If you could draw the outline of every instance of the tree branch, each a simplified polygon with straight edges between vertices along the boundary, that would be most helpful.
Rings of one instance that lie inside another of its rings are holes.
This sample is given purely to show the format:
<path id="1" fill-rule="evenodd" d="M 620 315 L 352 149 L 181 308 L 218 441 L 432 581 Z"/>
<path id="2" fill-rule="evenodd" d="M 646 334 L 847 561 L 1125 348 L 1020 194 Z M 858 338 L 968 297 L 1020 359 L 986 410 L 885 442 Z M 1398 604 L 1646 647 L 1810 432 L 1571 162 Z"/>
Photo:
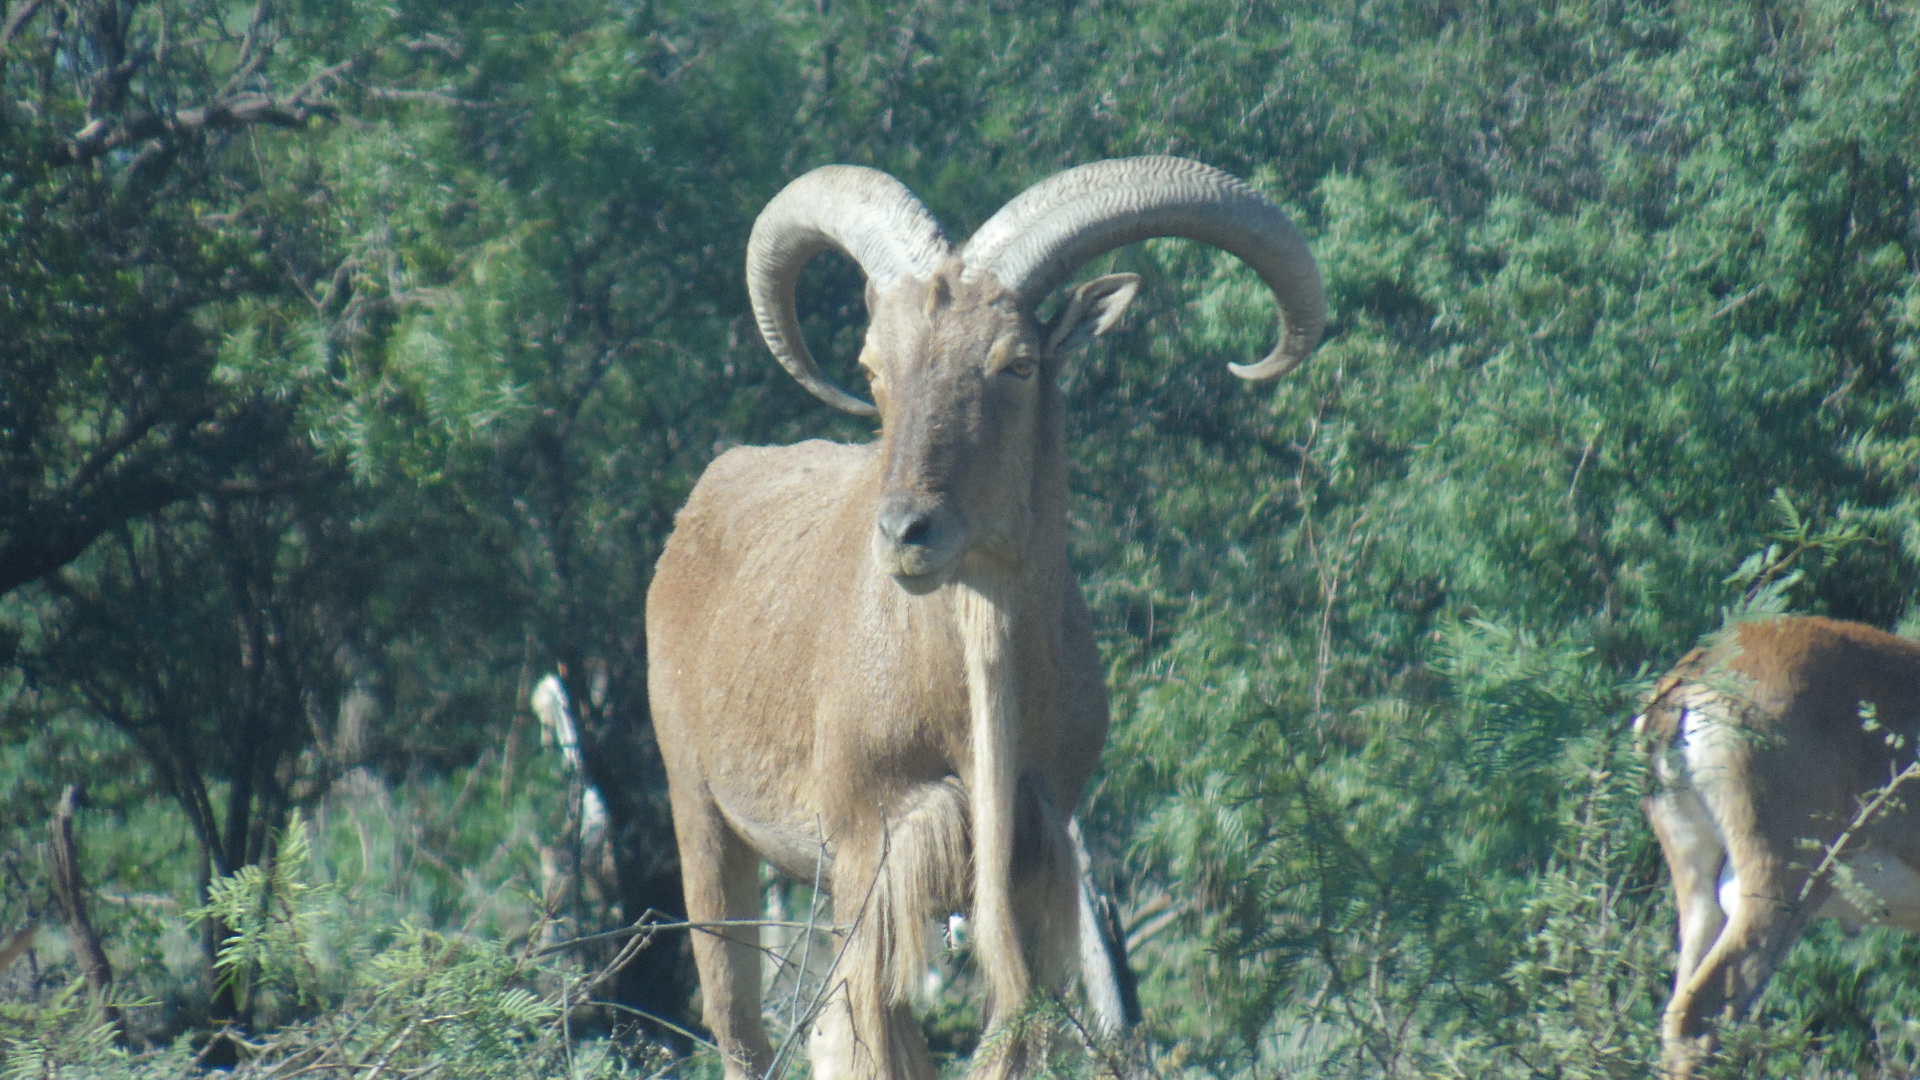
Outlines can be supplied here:
<path id="1" fill-rule="evenodd" d="M 23 521 L 46 520 L 51 527 L 26 534 L 8 535 L 0 545 L 0 596 L 21 585 L 41 579 L 68 564 L 107 530 L 123 522 L 154 513 L 191 494 L 193 489 L 165 475 L 159 463 L 147 463 L 146 467 L 124 473 L 94 489 L 87 498 L 59 505 L 47 505 L 20 516 Z"/>
<path id="2" fill-rule="evenodd" d="M 326 87 L 359 62 L 357 58 L 325 68 L 291 93 L 275 95 L 256 91 L 234 92 L 202 106 L 144 115 L 119 126 L 98 117 L 51 151 L 49 161 L 54 166 L 81 164 L 136 143 L 201 131 L 233 130 L 253 126 L 300 127 L 317 118 L 331 118 L 337 112 L 332 103 L 321 99 Z"/>
<path id="3" fill-rule="evenodd" d="M 422 102 L 460 109 L 479 110 L 490 110 L 496 108 L 493 103 L 464 99 L 438 90 L 383 87 L 372 87 L 367 90 L 369 96 L 383 100 Z"/>
<path id="4" fill-rule="evenodd" d="M 42 6 L 44 0 L 18 0 L 9 6 L 4 25 L 0 27 L 0 58 L 4 55 L 13 37 L 38 11 Z"/>
<path id="5" fill-rule="evenodd" d="M 259 0 L 252 15 L 240 47 L 240 54 L 234 70 L 221 93 L 228 94 L 236 91 L 254 74 L 261 68 L 271 50 L 270 46 L 264 50 L 260 48 L 260 40 L 271 10 L 269 0 Z"/>

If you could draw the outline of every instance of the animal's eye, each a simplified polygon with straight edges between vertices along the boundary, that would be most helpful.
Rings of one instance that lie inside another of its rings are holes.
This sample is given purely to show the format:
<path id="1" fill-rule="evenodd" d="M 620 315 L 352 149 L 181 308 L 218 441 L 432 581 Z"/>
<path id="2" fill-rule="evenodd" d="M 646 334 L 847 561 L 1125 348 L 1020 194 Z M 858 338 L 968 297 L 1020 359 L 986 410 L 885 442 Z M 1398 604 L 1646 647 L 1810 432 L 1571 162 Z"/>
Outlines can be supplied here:
<path id="1" fill-rule="evenodd" d="M 992 373 L 1007 373 L 1023 379 L 1031 377 L 1037 368 L 1030 353 L 1023 347 L 1017 336 L 1008 333 L 995 341 L 987 356 L 987 370 Z"/>

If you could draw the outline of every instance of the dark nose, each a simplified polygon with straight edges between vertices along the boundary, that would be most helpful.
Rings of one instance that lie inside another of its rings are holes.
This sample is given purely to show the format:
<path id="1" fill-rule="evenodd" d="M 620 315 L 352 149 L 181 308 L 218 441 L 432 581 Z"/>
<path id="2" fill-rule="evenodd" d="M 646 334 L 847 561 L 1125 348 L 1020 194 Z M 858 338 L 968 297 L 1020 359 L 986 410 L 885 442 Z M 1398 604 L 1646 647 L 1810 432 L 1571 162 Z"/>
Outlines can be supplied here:
<path id="1" fill-rule="evenodd" d="M 925 544 L 932 528 L 932 515 L 902 500 L 898 501 L 890 499 L 884 503 L 878 518 L 878 526 L 883 535 L 894 543 L 904 545 L 916 545 Z"/>

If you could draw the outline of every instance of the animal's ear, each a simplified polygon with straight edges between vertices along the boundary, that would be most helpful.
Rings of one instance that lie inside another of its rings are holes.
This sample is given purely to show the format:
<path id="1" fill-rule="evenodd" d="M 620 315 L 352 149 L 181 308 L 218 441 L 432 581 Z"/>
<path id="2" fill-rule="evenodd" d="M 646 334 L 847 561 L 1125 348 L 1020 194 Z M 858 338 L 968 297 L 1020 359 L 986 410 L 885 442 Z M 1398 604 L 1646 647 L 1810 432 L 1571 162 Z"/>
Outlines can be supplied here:
<path id="1" fill-rule="evenodd" d="M 1080 347 L 1113 327 L 1137 294 L 1140 280 L 1137 274 L 1124 273 L 1103 276 L 1086 282 L 1074 289 L 1067 302 L 1048 324 L 1045 331 L 1047 353 L 1060 355 Z"/>

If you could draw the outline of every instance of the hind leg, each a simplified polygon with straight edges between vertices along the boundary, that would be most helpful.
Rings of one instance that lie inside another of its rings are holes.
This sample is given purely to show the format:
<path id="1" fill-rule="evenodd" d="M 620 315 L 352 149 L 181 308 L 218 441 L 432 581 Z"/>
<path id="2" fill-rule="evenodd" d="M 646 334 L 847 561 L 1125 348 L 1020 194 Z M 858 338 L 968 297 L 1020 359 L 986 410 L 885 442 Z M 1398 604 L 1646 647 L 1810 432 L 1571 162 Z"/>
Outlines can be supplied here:
<path id="1" fill-rule="evenodd" d="M 1032 799 L 1032 832 L 1016 841 L 1015 892 L 1014 911 L 1021 929 L 1022 947 L 1037 988 L 1056 995 L 1079 964 L 1079 947 L 1081 938 L 1079 846 L 1072 840 L 1066 822 L 1046 796 L 1023 786 L 1023 800 Z"/>
<path id="2" fill-rule="evenodd" d="M 692 945 L 701 983 L 704 1019 L 722 1053 L 727 1080 L 759 1080 L 772 1060 L 771 1049 L 761 1016 L 761 962 L 757 925 L 748 925 L 715 930 L 693 930 Z M 702 790 L 696 799 L 676 785 L 672 800 L 689 921 L 755 920 L 759 917 L 758 858 L 725 822 Z"/>
<path id="3" fill-rule="evenodd" d="M 1819 910 L 1833 892 L 1826 880 L 1815 882 L 1803 903 L 1798 895 L 1807 878 L 1806 870 L 1790 868 L 1771 858 L 1744 862 L 1735 857 L 1734 872 L 1738 898 L 1720 935 L 1669 1003 L 1662 1022 L 1663 1060 L 1669 1078 L 1686 1078 L 1712 1050 L 1716 1041 L 1713 1026 L 1723 1019 L 1744 1016 L 1787 951 L 1802 933 L 1812 912 Z"/>
<path id="4" fill-rule="evenodd" d="M 1674 992 L 1677 996 L 1722 931 L 1726 920 L 1717 895 L 1717 883 L 1727 854 L 1704 804 L 1691 789 L 1668 789 L 1647 800 L 1643 807 L 1667 862 L 1679 919 L 1679 945 Z"/>

